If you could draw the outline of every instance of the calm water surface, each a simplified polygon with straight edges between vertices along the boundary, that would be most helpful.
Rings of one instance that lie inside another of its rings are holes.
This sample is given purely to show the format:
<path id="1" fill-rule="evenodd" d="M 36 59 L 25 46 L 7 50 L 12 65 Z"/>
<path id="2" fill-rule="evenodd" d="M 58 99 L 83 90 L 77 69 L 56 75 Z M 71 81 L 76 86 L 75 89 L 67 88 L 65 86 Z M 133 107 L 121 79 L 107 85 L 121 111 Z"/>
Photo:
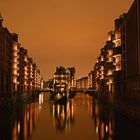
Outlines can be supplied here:
<path id="1" fill-rule="evenodd" d="M 95 100 L 90 96 L 86 94 L 81 93 L 77 93 L 76 96 L 65 104 L 59 105 L 61 104 L 52 104 L 49 99 L 49 94 L 45 93 L 39 94 L 39 98 L 29 103 L 20 106 L 13 111 L 6 113 L 0 114 L 0 140 L 132 140 L 140 138 L 140 124 L 135 122 L 135 121 L 121 115 L 121 113 L 113 112 L 111 108 L 107 105 L 102 104 Z"/>

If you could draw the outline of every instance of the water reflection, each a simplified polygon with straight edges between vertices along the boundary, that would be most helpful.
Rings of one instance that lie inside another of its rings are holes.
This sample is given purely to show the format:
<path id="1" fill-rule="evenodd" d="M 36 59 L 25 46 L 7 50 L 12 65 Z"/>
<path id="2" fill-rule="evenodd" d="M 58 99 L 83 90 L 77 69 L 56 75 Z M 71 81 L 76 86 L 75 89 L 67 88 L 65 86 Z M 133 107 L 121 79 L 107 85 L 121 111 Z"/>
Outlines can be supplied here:
<path id="1" fill-rule="evenodd" d="M 99 101 L 86 94 L 82 93 L 77 93 L 75 97 L 64 104 L 51 104 L 49 98 L 49 94 L 43 93 L 38 96 L 37 100 L 29 103 L 18 106 L 15 110 L 6 113 L 0 114 L 0 140 L 38 140 L 39 137 L 42 140 L 49 139 L 60 140 L 64 139 L 71 140 L 71 139 L 75 140 L 77 139 L 84 140 L 88 139 L 89 140 L 127 140 L 138 139 L 140 136 L 140 123 L 134 120 L 128 116 L 127 117 L 123 115 L 119 112 L 113 111 L 111 107 L 107 104 L 100 103 Z"/>
<path id="2" fill-rule="evenodd" d="M 51 104 L 50 109 L 52 114 L 54 126 L 55 126 L 56 130 L 68 132 L 70 132 L 71 128 L 75 121 L 74 116 L 74 100 L 69 100 L 71 101 L 68 101 L 64 104 Z"/>
<path id="3" fill-rule="evenodd" d="M 38 117 L 39 109 L 38 104 L 36 101 L 35 103 L 31 103 L 27 105 L 23 105 L 18 107 L 17 110 L 3 114 L 1 114 L 0 119 L 0 140 L 26 140 L 31 136 L 32 136 L 33 131 L 35 128 L 38 121 Z"/>
<path id="4" fill-rule="evenodd" d="M 112 117 L 113 113 L 109 105 L 107 104 L 102 104 L 97 101 L 98 100 L 92 100 L 94 101 L 93 104 L 93 117 L 95 124 L 95 131 L 99 138 L 99 140 L 102 139 L 108 140 L 112 140 L 113 136 L 113 130 L 114 122 Z"/>
<path id="5" fill-rule="evenodd" d="M 129 140 L 138 139 L 140 136 L 140 122 L 138 122 L 132 118 L 123 114 L 123 112 L 118 112 L 112 109 L 110 105 L 108 104 L 100 103 L 99 101 L 95 100 L 93 100 L 93 118 L 95 126 L 95 131 L 98 136 L 98 139 L 101 140 Z"/>

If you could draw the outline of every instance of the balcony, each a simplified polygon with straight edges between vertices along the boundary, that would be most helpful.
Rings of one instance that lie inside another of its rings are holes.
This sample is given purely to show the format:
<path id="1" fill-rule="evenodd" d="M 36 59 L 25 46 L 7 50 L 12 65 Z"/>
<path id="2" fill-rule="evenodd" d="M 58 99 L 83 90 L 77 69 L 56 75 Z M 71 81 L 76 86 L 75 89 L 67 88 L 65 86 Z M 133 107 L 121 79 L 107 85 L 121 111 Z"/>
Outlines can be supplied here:
<path id="1" fill-rule="evenodd" d="M 115 47 L 113 51 L 113 55 L 121 54 L 122 53 L 122 49 L 120 45 L 119 47 Z"/>

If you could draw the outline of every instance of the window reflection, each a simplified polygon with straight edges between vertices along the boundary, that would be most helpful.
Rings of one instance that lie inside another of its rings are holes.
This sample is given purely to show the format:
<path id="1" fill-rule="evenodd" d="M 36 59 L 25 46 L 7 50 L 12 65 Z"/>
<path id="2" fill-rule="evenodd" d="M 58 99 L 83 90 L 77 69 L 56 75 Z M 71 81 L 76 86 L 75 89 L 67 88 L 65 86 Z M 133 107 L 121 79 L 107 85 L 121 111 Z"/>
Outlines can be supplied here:
<path id="1" fill-rule="evenodd" d="M 112 140 L 113 136 L 113 122 L 114 124 L 112 116 L 113 115 L 110 109 L 109 105 L 106 105 L 100 104 L 96 99 L 93 103 L 93 116 L 95 124 L 95 131 L 98 136 L 99 140 L 102 139 Z"/>
<path id="2" fill-rule="evenodd" d="M 71 128 L 75 121 L 74 114 L 74 100 L 70 100 L 72 101 L 68 101 L 64 104 L 51 104 L 51 109 L 53 120 L 54 126 L 56 129 L 56 130 L 68 132 L 72 129 Z"/>
<path id="3" fill-rule="evenodd" d="M 16 111 L 10 112 L 5 113 L 3 117 L 1 114 L 0 119 L 0 129 L 1 133 L 0 136 L 0 140 L 27 140 L 31 135 L 32 137 L 33 129 L 35 128 L 38 121 L 39 109 L 38 104 L 37 102 L 27 105 L 23 105 L 19 106 L 19 107 Z"/>

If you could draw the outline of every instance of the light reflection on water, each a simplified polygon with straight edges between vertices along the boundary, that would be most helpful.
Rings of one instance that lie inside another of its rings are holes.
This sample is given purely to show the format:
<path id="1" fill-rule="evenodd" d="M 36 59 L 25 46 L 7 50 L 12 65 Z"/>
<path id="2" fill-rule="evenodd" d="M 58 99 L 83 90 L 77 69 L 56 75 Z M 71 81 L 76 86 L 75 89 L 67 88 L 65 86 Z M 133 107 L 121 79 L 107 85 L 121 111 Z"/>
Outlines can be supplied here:
<path id="1" fill-rule="evenodd" d="M 64 104 L 52 104 L 49 97 L 49 94 L 41 93 L 37 99 L 28 103 L 18 106 L 18 108 L 10 112 L 0 114 L 0 140 L 47 140 L 45 139 L 52 140 L 78 140 L 76 139 L 83 140 L 118 140 L 125 139 L 129 140 L 138 138 L 140 135 L 139 133 L 140 129 L 140 124 L 135 122 L 135 123 L 131 120 L 123 116 L 119 113 L 113 112 L 109 105 L 102 104 L 95 100 L 90 96 L 86 94 L 81 93 L 77 93 L 75 97 Z"/>

